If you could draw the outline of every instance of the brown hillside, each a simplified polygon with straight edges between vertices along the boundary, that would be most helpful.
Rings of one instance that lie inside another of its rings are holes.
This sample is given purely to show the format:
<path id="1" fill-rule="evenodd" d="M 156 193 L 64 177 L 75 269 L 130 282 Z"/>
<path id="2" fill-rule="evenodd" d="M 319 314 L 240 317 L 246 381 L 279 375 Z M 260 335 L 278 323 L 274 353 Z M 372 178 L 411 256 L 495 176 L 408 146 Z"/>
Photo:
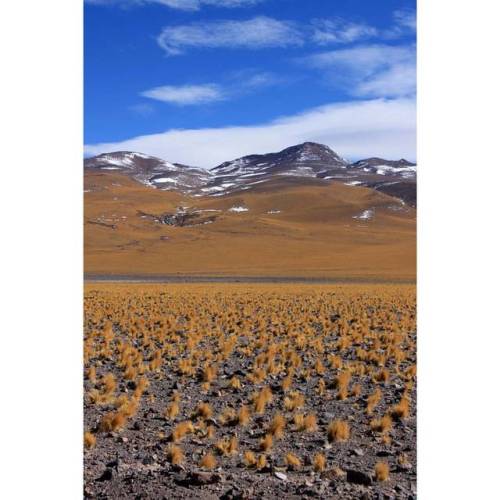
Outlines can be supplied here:
<path id="1" fill-rule="evenodd" d="M 221 197 L 187 197 L 172 191 L 161 191 L 140 184 L 123 175 L 98 172 L 86 172 L 85 180 L 85 273 L 90 274 L 117 275 L 200 275 L 273 276 L 411 280 L 415 279 L 415 210 L 404 206 L 396 199 L 371 189 L 335 183 L 328 184 L 282 179 L 257 185 L 251 190 Z M 187 218 L 182 227 L 163 224 L 153 219 L 168 214 L 173 215 L 181 205 L 188 211 L 200 210 L 193 219 Z M 365 211 L 371 211 L 372 219 L 357 219 Z M 246 212 L 228 211 L 233 207 L 249 208 Z"/>

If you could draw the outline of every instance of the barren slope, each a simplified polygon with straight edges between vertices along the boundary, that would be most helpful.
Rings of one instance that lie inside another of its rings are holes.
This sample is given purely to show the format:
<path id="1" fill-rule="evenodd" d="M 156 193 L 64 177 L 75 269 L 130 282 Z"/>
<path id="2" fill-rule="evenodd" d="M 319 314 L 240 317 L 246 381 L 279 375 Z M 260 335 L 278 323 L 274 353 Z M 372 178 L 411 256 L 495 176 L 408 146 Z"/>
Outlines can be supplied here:
<path id="1" fill-rule="evenodd" d="M 326 184 L 314 180 L 283 178 L 258 185 L 254 189 L 221 197 L 187 197 L 177 192 L 151 189 L 121 174 L 88 171 L 85 176 L 85 272 L 89 274 L 158 275 L 176 274 L 191 275 L 283 276 L 386 279 L 415 279 L 415 209 L 402 205 L 397 199 L 371 189 L 334 182 Z"/>

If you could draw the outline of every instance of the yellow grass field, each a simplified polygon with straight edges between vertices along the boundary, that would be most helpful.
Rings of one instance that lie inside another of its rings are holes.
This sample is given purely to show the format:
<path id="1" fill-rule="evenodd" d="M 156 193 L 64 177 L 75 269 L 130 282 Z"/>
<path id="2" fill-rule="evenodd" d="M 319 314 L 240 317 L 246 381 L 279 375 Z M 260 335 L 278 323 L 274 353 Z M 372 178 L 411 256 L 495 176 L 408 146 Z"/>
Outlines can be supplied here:
<path id="1" fill-rule="evenodd" d="M 182 498 L 182 486 L 196 487 L 201 498 L 216 498 L 232 488 L 251 498 L 269 498 L 278 491 L 284 497 L 298 495 L 308 484 L 320 498 L 357 498 L 365 492 L 382 495 L 392 493 L 397 484 L 403 498 L 414 490 L 416 431 L 416 298 L 414 285 L 220 284 L 89 284 L 85 285 L 84 327 L 85 409 L 85 481 L 87 493 L 122 498 L 138 495 L 170 498 L 175 494 Z"/>

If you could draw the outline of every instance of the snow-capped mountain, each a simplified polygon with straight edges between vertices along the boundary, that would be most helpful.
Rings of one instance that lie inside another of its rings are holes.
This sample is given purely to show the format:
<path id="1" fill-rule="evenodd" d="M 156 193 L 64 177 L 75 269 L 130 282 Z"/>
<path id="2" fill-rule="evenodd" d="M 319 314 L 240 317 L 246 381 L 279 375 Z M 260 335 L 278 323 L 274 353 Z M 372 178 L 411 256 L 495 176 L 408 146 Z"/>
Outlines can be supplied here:
<path id="1" fill-rule="evenodd" d="M 187 194 L 194 192 L 207 183 L 212 176 L 207 170 L 169 162 L 155 157 L 135 152 L 120 151 L 98 155 L 84 160 L 84 168 L 107 171 L 114 171 L 127 175 L 144 184 L 165 190 L 178 190 Z"/>
<path id="2" fill-rule="evenodd" d="M 206 194 L 220 195 L 236 191 L 249 189 L 253 186 L 267 181 L 278 176 L 316 178 L 320 174 L 333 166 L 344 169 L 349 165 L 348 161 L 342 158 L 327 146 L 311 142 L 307 142 L 302 144 L 296 145 L 275 153 L 250 155 L 223 163 L 210 170 L 215 176 L 201 191 Z"/>
<path id="3" fill-rule="evenodd" d="M 125 152 L 117 152 L 104 154 L 85 160 L 85 168 L 116 171 L 130 176 L 144 184 L 164 190 L 176 190 L 195 196 L 221 196 L 250 189 L 266 182 L 294 178 L 296 182 L 306 182 L 310 180 L 317 182 L 337 181 L 348 185 L 369 187 L 399 198 L 411 205 L 416 205 L 416 165 L 403 159 L 395 161 L 373 157 L 350 163 L 327 146 L 311 142 L 306 142 L 274 153 L 249 155 L 230 161 L 225 162 L 209 170 L 182 165 L 139 153 Z"/>

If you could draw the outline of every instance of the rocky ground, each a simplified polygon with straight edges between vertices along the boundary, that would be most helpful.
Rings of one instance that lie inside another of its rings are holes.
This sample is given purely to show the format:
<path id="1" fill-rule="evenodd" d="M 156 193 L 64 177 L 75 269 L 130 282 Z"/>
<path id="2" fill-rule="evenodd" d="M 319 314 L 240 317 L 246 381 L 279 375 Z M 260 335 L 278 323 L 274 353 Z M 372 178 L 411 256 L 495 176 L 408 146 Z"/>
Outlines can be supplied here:
<path id="1" fill-rule="evenodd" d="M 199 375 L 183 376 L 176 372 L 175 345 L 158 370 L 145 370 L 149 385 L 143 392 L 137 412 L 119 429 L 103 431 L 101 423 L 104 414 L 117 408 L 113 399 L 97 405 L 89 396 L 104 374 L 113 373 L 117 381 L 115 395 L 131 397 L 138 384 L 137 380 L 125 380 L 114 356 L 90 356 L 86 363 L 85 390 L 85 429 L 96 437 L 95 445 L 86 447 L 84 458 L 84 498 L 219 499 L 323 498 L 416 499 L 416 383 L 408 384 L 407 369 L 415 363 L 415 331 L 407 332 L 405 357 L 396 370 L 393 360 L 385 361 L 391 377 L 383 383 L 368 379 L 378 372 L 377 366 L 366 375 L 353 373 L 349 388 L 359 383 L 362 389 L 360 394 L 340 399 L 331 384 L 340 368 L 327 367 L 326 373 L 321 375 L 314 370 L 315 357 L 303 355 L 302 376 L 295 376 L 290 391 L 298 391 L 305 396 L 304 405 L 291 411 L 284 408 L 284 400 L 290 393 L 281 387 L 285 372 L 270 373 L 262 383 L 250 382 L 247 377 L 254 365 L 255 357 L 235 349 L 226 359 L 217 361 L 217 375 L 208 388 L 203 385 Z M 220 418 L 228 407 L 238 410 L 243 404 L 252 408 L 252 395 L 268 385 L 273 395 L 262 414 L 252 412 L 248 425 L 235 425 Z M 392 428 L 384 433 L 375 432 L 369 423 L 388 413 L 401 399 L 404 394 L 411 402 L 409 413 L 405 418 L 393 419 Z M 183 449 L 184 459 L 181 464 L 172 464 L 168 454 L 172 431 L 178 423 L 185 420 L 192 421 L 196 429 L 176 444 Z M 283 415 L 286 422 L 283 436 L 274 438 L 272 449 L 264 453 L 259 447 L 275 414 Z M 328 349 L 320 355 L 325 361 L 338 337 L 336 325 L 342 319 L 332 314 L 332 328 L 326 332 L 318 323 L 315 327 Z M 334 420 L 347 421 L 351 434 L 346 441 L 328 441 L 327 426 Z M 297 414 L 315 414 L 318 427 L 310 432 L 298 430 L 292 418 Z M 247 450 L 265 456 L 267 464 L 259 469 L 245 465 L 243 452 Z M 356 360 L 356 349 L 370 346 L 355 342 L 339 352 L 346 366 Z M 237 450 L 226 456 L 217 452 L 216 443 L 234 436 L 237 440 Z M 173 420 L 165 417 L 165 410 L 177 390 L 180 397 L 180 413 Z M 107 297 L 94 292 L 86 297 L 89 309 L 112 303 Z M 366 411 L 368 397 L 378 386 L 382 392 L 382 398 L 369 416 Z M 377 480 L 373 469 L 378 461 L 389 465 L 389 478 L 384 481 Z M 113 343 L 129 337 L 124 322 L 113 324 Z M 212 450 L 217 462 L 213 469 L 202 469 L 199 464 L 201 456 Z M 209 336 L 198 347 L 201 351 L 218 350 L 216 336 Z M 326 468 L 315 472 L 312 462 L 317 452 L 326 456 Z M 113 300 L 115 309 L 134 311 L 130 298 Z M 198 405 L 204 402 L 211 404 L 212 416 L 196 417 Z M 284 461 L 289 451 L 298 457 L 302 463 L 294 469 Z M 85 327 L 88 335 L 99 323 L 87 313 Z M 234 376 L 241 381 L 243 387 L 236 389 L 228 386 Z M 326 380 L 326 389 L 321 395 L 317 389 L 320 378 Z M 96 370 L 96 382 L 89 379 L 88 369 L 92 365 Z M 214 427 L 214 436 L 207 436 L 206 428 Z M 171 296 L 163 302 L 170 312 Z M 260 313 L 271 314 L 272 303 Z M 322 304 L 321 311 L 328 310 L 328 304 Z M 240 343 L 246 345 L 240 335 Z"/>

